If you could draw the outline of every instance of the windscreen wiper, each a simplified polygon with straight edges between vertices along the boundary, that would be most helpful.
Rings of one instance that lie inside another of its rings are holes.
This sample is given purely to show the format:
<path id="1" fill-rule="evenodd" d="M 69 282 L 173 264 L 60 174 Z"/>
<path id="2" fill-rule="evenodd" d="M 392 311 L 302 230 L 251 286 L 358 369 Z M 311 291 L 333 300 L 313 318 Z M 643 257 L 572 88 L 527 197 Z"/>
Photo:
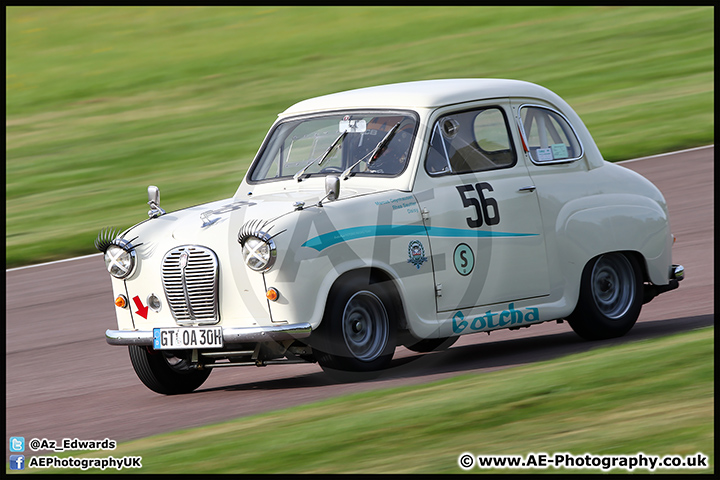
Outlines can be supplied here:
<path id="1" fill-rule="evenodd" d="M 371 152 L 360 159 L 349 167 L 342 173 L 341 177 L 344 181 L 348 178 L 351 171 L 355 167 L 369 156 L 368 162 L 368 167 L 383 153 L 384 149 L 393 137 L 399 127 L 401 122 L 399 122 L 391 128 L 386 135 L 382 138 Z"/>
<path id="2" fill-rule="evenodd" d="M 318 166 L 321 166 L 328 157 L 333 150 L 343 139 L 347 135 L 348 130 L 344 130 L 335 140 L 322 155 L 317 162 Z M 316 161 L 313 159 L 292 177 L 294 178 L 292 179 L 300 181 L 300 177 L 304 174 L 304 172 Z"/>

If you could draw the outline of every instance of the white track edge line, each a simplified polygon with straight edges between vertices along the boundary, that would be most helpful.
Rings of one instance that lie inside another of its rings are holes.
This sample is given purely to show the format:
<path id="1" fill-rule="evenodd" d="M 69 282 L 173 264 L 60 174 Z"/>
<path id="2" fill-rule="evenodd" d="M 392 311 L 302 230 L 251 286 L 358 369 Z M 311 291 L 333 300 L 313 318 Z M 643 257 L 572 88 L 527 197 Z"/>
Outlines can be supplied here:
<path id="1" fill-rule="evenodd" d="M 623 163 L 627 163 L 655 158 L 667 156 L 689 152 L 704 149 L 710 148 L 714 148 L 714 144 L 709 145 L 691 148 L 678 151 L 670 152 L 663 153 L 650 156 L 642 157 L 615 162 L 614 163 L 622 164 Z"/>
<path id="2" fill-rule="evenodd" d="M 43 263 L 30 265 L 8 269 L 6 269 L 6 273 L 14 271 L 43 266 L 53 265 L 53 264 L 66 262 L 83 259 L 91 257 L 98 256 L 102 255 L 102 253 L 98 253 L 77 257 L 75 257 L 59 260 Z"/>

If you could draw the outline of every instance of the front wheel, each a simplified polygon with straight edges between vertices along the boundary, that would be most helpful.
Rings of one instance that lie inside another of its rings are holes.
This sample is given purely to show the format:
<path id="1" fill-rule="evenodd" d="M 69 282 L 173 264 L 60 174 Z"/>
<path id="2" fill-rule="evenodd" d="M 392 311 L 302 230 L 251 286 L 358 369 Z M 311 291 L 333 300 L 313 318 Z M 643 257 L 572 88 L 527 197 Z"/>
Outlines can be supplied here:
<path id="1" fill-rule="evenodd" d="M 188 358 L 189 352 L 173 352 L 157 351 L 145 346 L 129 345 L 129 353 L 132 365 L 139 379 L 150 389 L 158 393 L 168 395 L 190 393 L 202 385 L 211 373 L 211 369 L 199 370 L 190 368 L 190 362 Z"/>
<path id="2" fill-rule="evenodd" d="M 640 267 L 635 259 L 631 256 L 620 253 L 608 253 L 595 258 L 585 266 L 581 279 L 580 293 L 577 306 L 568 319 L 569 324 L 578 335 L 587 340 L 607 339 L 623 336 L 633 327 L 640 313 L 643 300 L 643 280 Z"/>
<path id="3" fill-rule="evenodd" d="M 370 372 L 380 370 L 388 366 L 392 358 L 396 345 L 395 311 L 392 300 L 387 292 L 392 289 L 381 288 L 382 283 L 374 283 L 361 277 L 355 277 L 333 289 L 330 300 L 321 324 L 316 333 L 316 358 L 323 370 L 330 371 Z"/>

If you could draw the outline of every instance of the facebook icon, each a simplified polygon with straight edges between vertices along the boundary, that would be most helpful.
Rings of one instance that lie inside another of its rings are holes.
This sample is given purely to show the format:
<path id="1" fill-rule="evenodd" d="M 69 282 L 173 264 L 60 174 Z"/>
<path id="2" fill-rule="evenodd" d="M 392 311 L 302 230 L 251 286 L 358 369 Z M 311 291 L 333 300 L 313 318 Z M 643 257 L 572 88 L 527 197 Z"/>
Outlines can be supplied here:
<path id="1" fill-rule="evenodd" d="M 25 455 L 10 455 L 10 469 L 13 470 L 24 470 Z"/>

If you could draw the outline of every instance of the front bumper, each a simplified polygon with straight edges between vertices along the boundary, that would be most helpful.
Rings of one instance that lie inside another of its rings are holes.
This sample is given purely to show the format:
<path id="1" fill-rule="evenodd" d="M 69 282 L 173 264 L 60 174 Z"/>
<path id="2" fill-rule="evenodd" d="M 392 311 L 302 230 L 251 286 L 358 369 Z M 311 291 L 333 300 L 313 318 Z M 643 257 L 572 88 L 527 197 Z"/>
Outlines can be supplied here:
<path id="1" fill-rule="evenodd" d="M 258 343 L 272 341 L 278 341 L 302 338 L 308 337 L 312 331 L 311 323 L 302 323 L 290 325 L 280 325 L 264 327 L 227 328 L 223 327 L 223 340 L 224 344 Z M 153 346 L 153 331 L 106 330 L 106 340 L 109 345 L 132 345 Z"/>

